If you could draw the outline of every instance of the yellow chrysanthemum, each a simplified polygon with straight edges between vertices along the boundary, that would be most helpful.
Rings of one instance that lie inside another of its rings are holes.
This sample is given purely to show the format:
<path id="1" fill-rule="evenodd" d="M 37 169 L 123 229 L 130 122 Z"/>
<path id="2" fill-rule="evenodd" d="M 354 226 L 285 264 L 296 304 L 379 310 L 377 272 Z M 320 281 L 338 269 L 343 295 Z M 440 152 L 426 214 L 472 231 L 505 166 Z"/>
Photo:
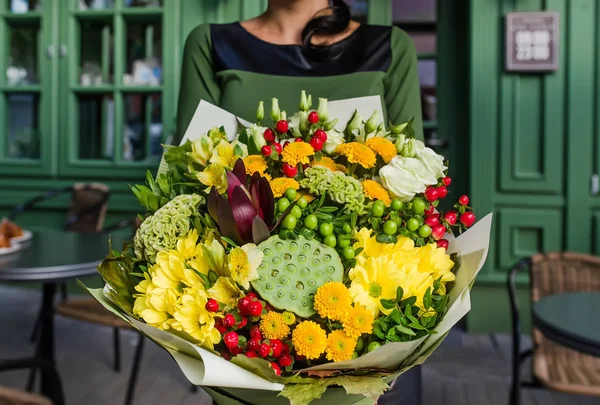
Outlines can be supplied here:
<path id="1" fill-rule="evenodd" d="M 314 307 L 321 317 L 333 320 L 342 320 L 345 314 L 350 308 L 352 303 L 352 299 L 350 293 L 343 283 L 339 282 L 327 282 L 317 289 L 314 299 Z"/>
<path id="2" fill-rule="evenodd" d="M 250 289 L 250 282 L 258 278 L 258 272 L 257 270 L 263 259 L 263 252 L 255 245 L 250 243 L 241 247 L 236 247 L 232 249 L 228 256 L 228 267 L 232 278 L 240 285 L 246 289 Z"/>
<path id="3" fill-rule="evenodd" d="M 374 200 L 380 200 L 384 202 L 388 207 L 391 203 L 391 198 L 388 192 L 382 185 L 375 181 L 367 179 L 362 182 L 363 187 L 364 191 L 364 195 L 369 199 Z"/>
<path id="4" fill-rule="evenodd" d="M 189 268 L 184 259 L 177 251 L 162 251 L 157 254 L 156 259 L 156 264 L 149 269 L 152 280 L 154 284 L 161 288 L 169 288 L 181 290 L 185 287 L 191 287 L 202 282 L 200 276 L 193 270 Z"/>
<path id="5" fill-rule="evenodd" d="M 398 241 L 394 244 L 379 243 L 376 239 L 376 236 L 372 234 L 372 231 L 366 228 L 361 228 L 354 236 L 356 241 L 353 246 L 356 249 L 363 248 L 359 256 L 378 256 L 384 254 L 391 253 L 395 251 L 406 251 L 414 248 L 414 241 L 408 237 L 398 236 Z"/>
<path id="6" fill-rule="evenodd" d="M 381 137 L 374 137 L 367 140 L 365 144 L 375 152 L 382 157 L 385 163 L 389 163 L 390 160 L 397 155 L 397 150 L 395 144 L 389 140 Z"/>
<path id="7" fill-rule="evenodd" d="M 290 166 L 295 167 L 299 164 L 309 164 L 310 162 L 309 157 L 314 155 L 315 152 L 313 147 L 309 143 L 303 142 L 294 142 L 289 144 L 282 150 L 282 161 L 289 164 Z"/>
<path id="8" fill-rule="evenodd" d="M 283 316 L 279 313 L 272 311 L 270 311 L 261 317 L 260 330 L 265 338 L 270 339 L 283 339 L 287 337 L 290 333 L 290 329 Z"/>
<path id="9" fill-rule="evenodd" d="M 353 353 L 357 343 L 357 340 L 349 336 L 342 330 L 335 330 L 328 335 L 327 342 L 326 355 L 327 359 L 334 362 L 338 362 L 352 359 Z"/>
<path id="10" fill-rule="evenodd" d="M 224 166 L 217 164 L 210 164 L 201 172 L 196 172 L 195 174 L 198 181 L 204 185 L 207 186 L 207 190 L 211 188 L 211 187 L 215 187 L 220 194 L 224 193 L 227 188 L 227 184 L 226 171 Z"/>
<path id="11" fill-rule="evenodd" d="M 356 339 L 360 337 L 363 334 L 371 334 L 374 320 L 373 313 L 361 305 L 356 305 L 346 312 L 342 324 L 344 331 L 347 335 Z"/>
<path id="12" fill-rule="evenodd" d="M 267 163 L 261 155 L 251 155 L 243 159 L 245 166 L 247 175 L 252 175 L 257 172 L 262 176 L 264 176 L 267 169 L 268 168 Z"/>
<path id="13" fill-rule="evenodd" d="M 332 171 L 340 171 L 344 173 L 347 173 L 347 168 L 344 166 L 336 163 L 333 159 L 329 157 L 324 156 L 319 160 L 313 160 L 311 166 L 321 166 L 326 168 Z"/>
<path id="14" fill-rule="evenodd" d="M 282 178 L 277 178 L 270 181 L 269 183 L 275 198 L 278 198 L 284 195 L 287 189 L 292 188 L 298 190 L 300 186 L 298 182 L 294 179 L 285 177 L 280 177 Z"/>
<path id="15" fill-rule="evenodd" d="M 219 277 L 216 282 L 208 291 L 209 297 L 224 305 L 226 309 L 232 309 L 236 307 L 240 299 L 244 297 L 244 294 L 230 277 Z"/>
<path id="16" fill-rule="evenodd" d="M 295 323 L 296 319 L 295 314 L 291 312 L 287 311 L 286 311 L 282 313 L 282 318 L 283 316 L 284 322 L 288 325 L 292 325 Z"/>
<path id="17" fill-rule="evenodd" d="M 350 142 L 348 143 L 343 143 L 337 147 L 336 152 L 342 155 L 347 157 L 349 163 L 356 163 L 360 164 L 363 168 L 368 169 L 373 167 L 376 163 L 376 157 L 375 152 L 365 145 L 357 142 Z"/>
<path id="18" fill-rule="evenodd" d="M 140 294 L 134 294 L 133 314 L 139 316 L 147 323 L 160 329 L 169 329 L 172 324 L 175 320 L 174 315 L 180 295 L 178 291 L 173 289 L 166 289 L 158 287 L 153 283 L 149 273 L 144 274 L 145 279 L 140 282 L 134 289 Z"/>
<path id="19" fill-rule="evenodd" d="M 185 294 L 182 298 L 182 302 L 178 310 L 174 316 L 177 321 L 180 325 L 182 330 L 198 341 L 199 345 L 212 349 L 214 345 L 220 342 L 221 336 L 219 332 L 215 327 L 214 313 L 209 312 L 205 307 L 208 299 L 205 291 L 196 288 L 193 294 Z"/>
<path id="20" fill-rule="evenodd" d="M 311 321 L 304 321 L 297 325 L 292 334 L 292 342 L 297 354 L 304 356 L 308 359 L 317 359 L 324 353 L 327 347 L 327 335 L 325 330 L 315 322 Z"/>

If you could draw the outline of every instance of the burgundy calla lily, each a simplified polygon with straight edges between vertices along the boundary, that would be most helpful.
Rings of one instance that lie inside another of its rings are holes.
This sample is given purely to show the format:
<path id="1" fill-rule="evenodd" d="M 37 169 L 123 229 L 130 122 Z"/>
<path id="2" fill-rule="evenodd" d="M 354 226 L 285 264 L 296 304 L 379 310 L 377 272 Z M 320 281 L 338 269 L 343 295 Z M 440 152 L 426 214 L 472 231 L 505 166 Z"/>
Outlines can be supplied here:
<path id="1" fill-rule="evenodd" d="M 268 180 L 257 173 L 253 174 L 248 185 L 248 178 L 243 160 L 239 159 L 235 164 L 233 170 L 227 173 L 227 180 L 228 184 L 227 197 L 219 194 L 213 186 L 208 198 L 208 212 L 218 225 L 222 235 L 231 239 L 239 244 L 252 243 L 258 244 L 270 237 L 270 232 L 274 227 L 274 197 Z"/>

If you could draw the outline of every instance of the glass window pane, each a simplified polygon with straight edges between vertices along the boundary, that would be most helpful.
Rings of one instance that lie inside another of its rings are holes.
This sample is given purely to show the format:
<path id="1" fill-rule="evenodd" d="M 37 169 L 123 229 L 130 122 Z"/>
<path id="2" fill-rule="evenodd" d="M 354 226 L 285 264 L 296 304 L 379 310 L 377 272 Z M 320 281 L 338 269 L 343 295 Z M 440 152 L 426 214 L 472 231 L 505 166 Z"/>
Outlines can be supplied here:
<path id="1" fill-rule="evenodd" d="M 125 160 L 134 161 L 138 161 L 143 160 L 150 156 L 158 161 L 162 154 L 163 125 L 162 124 L 162 98 L 160 93 L 156 94 L 128 94 L 124 97 L 125 119 L 125 124 L 123 134 L 124 146 L 123 144 L 124 151 L 123 155 Z"/>
<path id="2" fill-rule="evenodd" d="M 105 9 L 112 8 L 115 0 L 75 0 L 78 1 L 80 11 L 81 10 L 101 10 Z"/>
<path id="3" fill-rule="evenodd" d="M 79 83 L 84 86 L 88 86 L 105 84 L 113 82 L 113 71 L 114 67 L 113 50 L 113 33 L 112 24 L 98 21 L 81 21 L 80 26 L 81 33 L 80 44 L 80 70 Z"/>
<path id="4" fill-rule="evenodd" d="M 28 85 L 38 83 L 38 49 L 39 27 L 34 26 L 9 27 L 10 37 L 10 54 L 6 71 L 7 79 L 8 86 Z"/>
<path id="5" fill-rule="evenodd" d="M 113 160 L 114 156 L 115 124 L 114 126 L 114 102 L 112 94 L 83 94 L 78 96 L 78 115 L 77 120 L 79 127 L 78 133 L 79 143 L 79 158 L 90 160 Z"/>
<path id="6" fill-rule="evenodd" d="M 39 112 L 39 94 L 6 94 L 7 112 L 7 126 L 8 132 L 7 157 L 15 159 L 40 159 Z"/>
<path id="7" fill-rule="evenodd" d="M 122 0 L 125 2 L 125 6 L 128 7 L 161 7 L 163 4 L 163 0 Z"/>
<path id="8" fill-rule="evenodd" d="M 160 23 L 147 23 L 143 24 L 127 24 L 126 63 L 126 72 L 122 82 L 126 85 L 160 85 L 162 81 L 162 27 Z"/>
<path id="9" fill-rule="evenodd" d="M 42 0 L 8 0 L 9 9 L 11 13 L 15 13 L 16 14 L 29 12 L 34 11 L 39 11 L 41 8 Z"/>
<path id="10" fill-rule="evenodd" d="M 436 10 L 437 0 L 392 0 L 392 7 L 393 23 L 430 23 L 436 21 Z"/>
<path id="11" fill-rule="evenodd" d="M 357 21 L 365 23 L 367 22 L 367 0 L 346 0 L 346 2 L 351 9 L 352 14 L 352 18 Z"/>

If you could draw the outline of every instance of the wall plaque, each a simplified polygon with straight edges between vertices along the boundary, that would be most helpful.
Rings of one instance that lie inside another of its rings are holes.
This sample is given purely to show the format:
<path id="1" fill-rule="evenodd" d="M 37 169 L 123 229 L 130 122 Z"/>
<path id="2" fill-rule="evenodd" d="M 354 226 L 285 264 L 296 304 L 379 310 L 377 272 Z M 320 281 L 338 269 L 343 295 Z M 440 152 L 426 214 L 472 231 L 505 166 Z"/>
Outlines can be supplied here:
<path id="1" fill-rule="evenodd" d="M 516 12 L 506 14 L 506 69 L 510 71 L 529 72 L 554 71 L 558 69 L 559 63 L 559 14 L 555 12 Z"/>

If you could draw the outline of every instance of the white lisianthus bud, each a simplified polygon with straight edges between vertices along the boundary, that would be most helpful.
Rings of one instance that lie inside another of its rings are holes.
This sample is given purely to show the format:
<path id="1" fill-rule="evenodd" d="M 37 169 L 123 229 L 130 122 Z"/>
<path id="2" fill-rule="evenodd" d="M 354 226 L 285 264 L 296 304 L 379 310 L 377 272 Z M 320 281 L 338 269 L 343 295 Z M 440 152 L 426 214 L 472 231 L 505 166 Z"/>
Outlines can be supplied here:
<path id="1" fill-rule="evenodd" d="M 309 107 L 310 108 L 306 91 L 302 90 L 301 95 L 300 105 L 299 110 L 302 112 L 308 111 Z"/>
<path id="2" fill-rule="evenodd" d="M 317 112 L 319 116 L 319 120 L 321 124 L 327 122 L 329 116 L 328 107 L 328 102 L 327 98 L 319 98 L 319 100 Z"/>
<path id="3" fill-rule="evenodd" d="M 289 130 L 295 138 L 301 138 L 302 136 L 300 129 L 301 113 L 297 113 L 290 117 L 290 119 L 288 125 Z"/>
<path id="4" fill-rule="evenodd" d="M 334 153 L 338 146 L 344 143 L 344 135 L 340 132 L 333 128 L 326 131 L 327 135 L 327 139 L 323 146 L 323 150 L 325 153 L 330 155 Z"/>
<path id="5" fill-rule="evenodd" d="M 374 111 L 370 118 L 369 118 L 365 124 L 365 130 L 367 134 L 374 132 L 377 128 L 379 116 L 378 112 Z"/>
<path id="6" fill-rule="evenodd" d="M 272 98 L 272 103 L 270 115 L 271 117 L 274 122 L 278 122 L 281 118 L 281 113 L 279 105 L 278 100 L 277 98 Z"/>
<path id="7" fill-rule="evenodd" d="M 346 129 L 347 134 L 351 134 L 362 126 L 362 118 L 356 109 L 352 117 L 348 123 Z"/>
<path id="8" fill-rule="evenodd" d="M 256 116 L 257 122 L 261 122 L 264 118 L 264 102 L 260 100 L 259 105 L 256 114 Z"/>
<path id="9" fill-rule="evenodd" d="M 308 116 L 308 112 L 304 111 L 299 113 L 300 117 L 299 128 L 301 134 L 306 134 L 309 128 Z"/>
<path id="10" fill-rule="evenodd" d="M 267 144 L 264 137 L 264 133 L 267 128 L 254 124 L 246 129 L 248 136 L 251 137 L 254 144 L 259 151 L 263 146 Z"/>
<path id="11" fill-rule="evenodd" d="M 324 129 L 326 131 L 333 130 L 339 121 L 337 118 L 333 120 L 326 123 L 325 122 Z"/>

